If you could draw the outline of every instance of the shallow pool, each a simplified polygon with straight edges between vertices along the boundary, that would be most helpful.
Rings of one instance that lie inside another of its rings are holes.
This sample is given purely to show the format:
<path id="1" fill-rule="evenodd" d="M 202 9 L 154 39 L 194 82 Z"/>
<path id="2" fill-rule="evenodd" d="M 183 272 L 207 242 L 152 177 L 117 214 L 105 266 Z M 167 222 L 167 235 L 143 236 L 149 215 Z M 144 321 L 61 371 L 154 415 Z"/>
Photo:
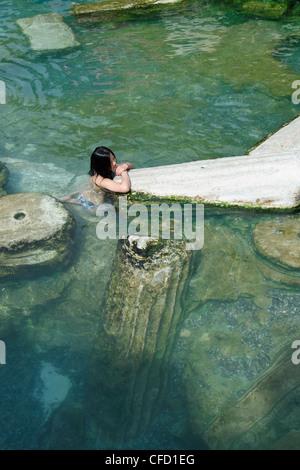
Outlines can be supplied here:
<path id="1" fill-rule="evenodd" d="M 209 5 L 200 1 L 185 2 L 179 7 L 150 14 L 142 13 L 100 22 L 78 21 L 67 12 L 72 2 L 2 0 L 0 15 L 0 77 L 7 85 L 7 104 L 0 107 L 1 129 L 0 158 L 25 160 L 27 174 L 35 174 L 34 187 L 19 176 L 25 168 L 13 171 L 7 192 L 39 191 L 58 196 L 59 189 L 73 190 L 75 176 L 87 174 L 90 154 L 99 145 L 111 146 L 119 161 L 130 161 L 136 168 L 244 154 L 267 134 L 298 114 L 300 108 L 291 101 L 292 81 L 300 76 L 298 24 L 251 20 L 222 5 Z M 211 423 L 225 413 L 234 421 L 236 413 L 233 409 L 240 398 L 245 409 L 244 394 L 254 385 L 258 398 L 272 383 L 273 369 L 282 356 L 299 337 L 299 271 L 268 259 L 258 251 L 252 233 L 258 223 L 299 221 L 299 214 L 270 214 L 254 211 L 206 208 L 205 217 L 205 239 L 203 251 L 193 254 L 181 299 L 181 316 L 169 339 L 170 349 L 157 409 L 151 413 L 144 401 L 146 419 L 133 407 L 131 421 L 140 420 L 142 424 L 131 438 L 107 444 L 105 433 L 97 433 L 88 421 L 92 408 L 95 415 L 104 413 L 91 396 L 93 378 L 102 373 L 91 366 L 100 345 L 95 346 L 103 317 L 103 304 L 116 254 L 116 240 L 100 241 L 96 236 L 96 222 L 77 208 L 71 208 L 77 223 L 75 256 L 71 266 L 50 276 L 0 283 L 0 305 L 3 321 L 0 337 L 7 346 L 7 365 L 0 366 L 1 422 L 0 445 L 1 449 L 90 448 L 166 449 L 199 449 L 213 446 Z M 289 387 L 241 433 L 242 437 L 220 441 L 219 447 L 263 448 L 284 447 L 286 436 L 298 436 L 299 381 Z M 31 50 L 28 42 L 16 23 L 16 19 L 51 12 L 61 13 L 81 46 L 67 51 L 37 53 Z M 260 376 L 267 380 L 259 387 L 256 382 Z M 53 166 L 47 182 L 48 164 Z M 59 185 L 60 177 L 64 179 L 64 186 Z M 120 419 L 120 427 L 128 425 Z"/>

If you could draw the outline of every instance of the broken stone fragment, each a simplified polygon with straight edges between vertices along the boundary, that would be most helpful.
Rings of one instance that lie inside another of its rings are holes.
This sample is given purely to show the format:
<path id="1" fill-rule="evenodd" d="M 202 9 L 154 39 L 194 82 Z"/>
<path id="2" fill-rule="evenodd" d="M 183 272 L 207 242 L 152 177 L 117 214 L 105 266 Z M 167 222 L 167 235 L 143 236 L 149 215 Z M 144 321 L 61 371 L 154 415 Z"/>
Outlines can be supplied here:
<path id="1" fill-rule="evenodd" d="M 71 28 L 64 23 L 62 15 L 51 13 L 50 14 L 40 15 L 33 17 L 20 19 L 16 21 L 30 41 L 31 48 L 36 51 L 58 50 L 61 49 L 78 46 L 79 44 L 76 40 Z"/>
<path id="2" fill-rule="evenodd" d="M 0 161 L 0 197 L 6 194 L 6 193 L 3 188 L 6 183 L 7 183 L 9 172 L 6 166 Z"/>
<path id="3" fill-rule="evenodd" d="M 59 201 L 46 195 L 33 193 L 21 193 L 0 198 L 0 211 L 1 215 L 0 230 L 0 278 L 9 278 L 23 273 L 27 274 L 46 269 L 48 273 L 49 268 L 56 269 L 67 264 L 71 258 L 73 242 L 72 235 L 74 220 L 71 214 Z"/>

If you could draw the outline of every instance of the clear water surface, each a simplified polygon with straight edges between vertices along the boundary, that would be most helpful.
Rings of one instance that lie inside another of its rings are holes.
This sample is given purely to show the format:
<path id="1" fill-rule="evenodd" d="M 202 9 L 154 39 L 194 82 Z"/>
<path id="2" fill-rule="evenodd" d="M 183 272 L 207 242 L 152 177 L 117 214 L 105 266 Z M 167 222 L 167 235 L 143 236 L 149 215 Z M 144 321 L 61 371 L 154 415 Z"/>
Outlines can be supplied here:
<path id="1" fill-rule="evenodd" d="M 300 75 L 298 24 L 251 20 L 222 5 L 210 5 L 200 1 L 185 2 L 179 7 L 150 14 L 142 13 L 121 19 L 114 17 L 102 22 L 79 22 L 67 12 L 72 2 L 50 0 L 2 0 L 0 14 L 0 77 L 7 85 L 7 104 L 0 107 L 1 129 L 0 158 L 20 159 L 40 166 L 41 177 L 45 178 L 45 164 L 54 164 L 63 174 L 82 175 L 88 171 L 89 156 L 97 145 L 112 147 L 120 161 L 131 161 L 136 168 L 244 154 L 262 138 L 299 113 L 299 107 L 291 102 L 291 90 L 282 81 L 282 70 L 274 65 L 272 72 L 260 65 L 272 59 L 285 65 L 291 77 Z M 209 208 L 206 215 L 206 227 L 212 234 L 207 256 L 213 261 L 202 265 L 201 255 L 193 257 L 186 294 L 182 300 L 183 315 L 169 365 L 167 388 L 163 405 L 144 432 L 124 444 L 123 448 L 178 449 L 205 448 L 201 433 L 210 420 L 244 394 L 259 375 L 270 368 L 283 343 L 299 339 L 299 289 L 297 272 L 265 260 L 255 249 L 252 232 L 257 223 L 274 217 L 286 220 L 297 218 L 297 214 L 274 215 L 252 211 L 214 210 Z M 1 422 L 0 445 L 1 449 L 76 448 L 105 447 L 105 442 L 96 442 L 84 433 L 89 364 L 96 332 L 101 324 L 101 306 L 115 254 L 115 241 L 100 242 L 95 235 L 95 223 L 76 209 L 72 209 L 77 220 L 75 260 L 65 272 L 39 278 L 1 284 L 1 312 L 14 318 L 3 338 L 7 346 L 7 366 L 0 366 Z M 19 18 L 50 12 L 60 13 L 74 32 L 81 46 L 67 51 L 35 53 L 15 21 Z M 271 423 L 278 440 L 290 430 L 286 424 L 286 413 L 282 417 L 272 418 Z M 251 43 L 250 23 L 264 40 L 258 43 Z M 18 178 L 9 181 L 8 192 L 19 192 Z M 47 187 L 34 189 L 54 194 L 53 177 Z M 294 413 L 298 395 L 287 404 Z M 258 70 L 251 60 L 254 53 Z M 267 439 L 261 446 L 271 446 Z M 262 269 L 268 267 L 268 276 Z"/>

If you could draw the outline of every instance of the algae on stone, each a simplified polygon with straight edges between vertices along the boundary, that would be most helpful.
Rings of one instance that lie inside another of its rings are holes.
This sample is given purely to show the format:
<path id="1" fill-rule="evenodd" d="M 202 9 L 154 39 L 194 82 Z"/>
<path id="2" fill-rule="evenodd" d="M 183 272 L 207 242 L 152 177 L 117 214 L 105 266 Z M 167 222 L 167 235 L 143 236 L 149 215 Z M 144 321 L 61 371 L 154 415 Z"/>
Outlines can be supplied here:
<path id="1" fill-rule="evenodd" d="M 295 15 L 297 11 L 297 6 L 298 0 L 225 0 L 229 3 L 237 7 L 236 8 L 249 16 L 262 18 L 268 20 L 278 20 L 291 17 Z"/>
<path id="2" fill-rule="evenodd" d="M 6 193 L 4 189 L 3 188 L 6 183 L 7 183 L 8 179 L 9 172 L 5 164 L 0 161 L 0 197 L 5 195 Z"/>
<path id="3" fill-rule="evenodd" d="M 281 2 L 282 3 L 277 3 L 273 1 L 272 2 L 254 1 L 249 0 L 245 2 L 242 7 L 244 12 L 255 16 L 273 20 L 274 19 L 278 19 L 282 18 L 287 11 L 288 7 L 287 3 Z"/>
<path id="4" fill-rule="evenodd" d="M 158 5 L 162 5 L 178 3 L 183 0 L 109 0 L 102 2 L 98 3 L 82 4 L 76 4 L 72 7 L 70 11 L 76 16 L 93 14 L 97 13 L 114 12 L 128 10 L 147 8 L 152 7 Z"/>
<path id="5" fill-rule="evenodd" d="M 292 8 L 290 12 L 290 16 L 300 17 L 300 6 L 299 2 L 295 3 L 295 4 L 293 8 Z"/>
<path id="6" fill-rule="evenodd" d="M 24 33 L 29 38 L 32 50 L 39 51 L 58 50 L 78 46 L 79 44 L 75 39 L 75 37 L 71 29 L 65 24 L 61 15 L 53 13 L 48 13 L 50 14 L 40 15 L 29 18 L 24 18 L 17 20 L 18 25 L 20 26 Z"/>

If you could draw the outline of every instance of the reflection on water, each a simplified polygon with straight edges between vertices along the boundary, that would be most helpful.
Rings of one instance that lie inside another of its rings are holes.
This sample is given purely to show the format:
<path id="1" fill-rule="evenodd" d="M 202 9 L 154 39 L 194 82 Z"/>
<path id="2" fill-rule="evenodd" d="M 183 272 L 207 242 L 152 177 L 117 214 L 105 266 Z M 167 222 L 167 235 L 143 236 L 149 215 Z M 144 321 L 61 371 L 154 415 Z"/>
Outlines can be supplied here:
<path id="1" fill-rule="evenodd" d="M 0 154 L 11 171 L 7 192 L 40 191 L 57 196 L 72 189 L 84 180 L 76 177 L 87 173 L 89 154 L 100 142 L 114 149 L 119 160 L 131 161 L 137 167 L 165 164 L 242 154 L 268 133 L 299 112 L 292 103 L 288 80 L 298 76 L 297 54 L 294 50 L 296 25 L 291 23 L 255 22 L 220 7 L 193 3 L 172 14 L 165 11 L 151 16 L 140 15 L 122 22 L 80 23 L 67 14 L 65 20 L 72 28 L 81 46 L 74 50 L 39 54 L 32 51 L 15 22 L 19 18 L 52 11 L 66 14 L 69 2 L 52 5 L 50 1 L 29 2 L 4 0 L 0 15 L 0 78 L 7 84 L 8 104 L 0 107 L 1 127 Z M 292 374 L 282 366 L 293 341 L 299 339 L 299 270 L 259 252 L 252 233 L 259 221 L 299 221 L 298 214 L 277 215 L 254 212 L 206 209 L 204 250 L 193 254 L 181 299 L 182 316 L 166 346 L 174 343 L 166 377 L 168 381 L 162 408 L 150 418 L 150 427 L 122 445 L 127 448 L 177 449 L 236 446 L 254 448 L 284 446 L 298 438 L 299 371 Z M 113 240 L 101 241 L 96 238 L 96 220 L 75 206 L 72 210 L 77 223 L 76 255 L 70 268 L 51 276 L 0 283 L 1 337 L 7 347 L 7 366 L 0 366 L 1 414 L 3 421 L 0 438 L 0 448 L 92 448 L 106 446 L 105 437 L 97 443 L 86 412 L 90 406 L 88 384 L 91 380 L 90 369 L 105 312 L 107 288 L 124 297 L 128 292 L 118 292 L 118 277 L 111 278 L 117 242 Z M 269 406 L 253 414 L 246 394 L 252 386 L 258 404 L 269 398 Z M 237 418 L 242 424 L 237 435 L 219 425 L 222 420 L 231 423 Z M 276 377 L 286 384 L 275 397 L 271 393 Z M 253 46 L 251 38 L 263 38 Z M 269 63 L 269 70 L 263 70 L 262 63 Z M 145 307 L 145 297 L 136 314 Z M 249 52 L 256 50 L 251 64 Z M 243 415 L 237 415 L 236 402 Z M 275 46 L 276 61 L 271 53 Z"/>

